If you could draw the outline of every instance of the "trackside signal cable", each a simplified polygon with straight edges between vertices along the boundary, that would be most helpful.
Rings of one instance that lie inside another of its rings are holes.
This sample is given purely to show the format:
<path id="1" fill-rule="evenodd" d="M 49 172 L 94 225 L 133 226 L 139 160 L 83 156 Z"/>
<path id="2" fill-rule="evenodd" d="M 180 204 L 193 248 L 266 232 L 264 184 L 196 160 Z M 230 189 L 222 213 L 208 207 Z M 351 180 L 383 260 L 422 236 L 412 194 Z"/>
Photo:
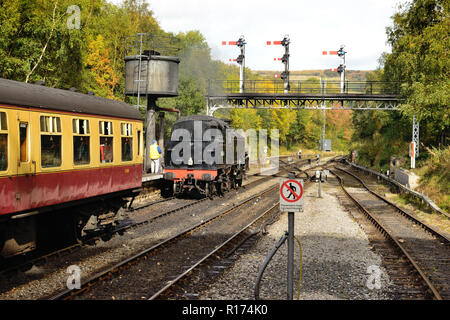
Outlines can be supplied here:
<path id="1" fill-rule="evenodd" d="M 288 232 L 286 232 L 280 239 L 275 246 L 270 252 L 267 256 L 260 268 L 257 276 L 254 291 L 254 296 L 255 300 L 260 300 L 259 294 L 260 288 L 260 282 L 264 272 L 267 266 L 275 254 L 281 246 L 287 240 L 288 236 Z M 298 238 L 294 236 L 299 246 L 300 254 L 300 273 L 299 278 L 298 291 L 297 300 L 301 299 L 300 298 L 300 294 L 302 275 L 302 248 L 301 243 Z"/>
<path id="2" fill-rule="evenodd" d="M 280 239 L 273 249 L 270 252 L 259 269 L 255 284 L 254 293 L 255 300 L 260 300 L 259 296 L 260 282 L 263 274 L 268 264 L 281 246 L 287 239 L 288 237 L 288 233 L 286 232 Z"/>

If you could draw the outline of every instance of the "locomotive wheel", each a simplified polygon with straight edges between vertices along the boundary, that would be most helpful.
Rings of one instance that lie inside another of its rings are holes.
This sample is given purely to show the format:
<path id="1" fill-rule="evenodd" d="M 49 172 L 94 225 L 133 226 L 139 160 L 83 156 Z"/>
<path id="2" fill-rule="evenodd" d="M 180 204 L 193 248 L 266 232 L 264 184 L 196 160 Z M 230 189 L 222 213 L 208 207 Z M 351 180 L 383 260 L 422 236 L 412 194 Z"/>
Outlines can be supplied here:
<path id="1" fill-rule="evenodd" d="M 217 186 L 216 188 L 219 196 L 222 197 L 224 194 L 226 190 L 226 187 L 224 182 L 217 182 Z"/>
<path id="2" fill-rule="evenodd" d="M 213 198 L 213 185 L 207 182 L 205 185 L 205 196 L 212 200 Z"/>
<path id="3" fill-rule="evenodd" d="M 224 182 L 223 185 L 223 189 L 224 189 L 223 193 L 225 194 L 225 193 L 230 191 L 230 182 Z"/>
<path id="4" fill-rule="evenodd" d="M 161 190 L 161 196 L 164 198 L 168 198 L 173 196 L 174 194 L 174 183 L 171 181 L 164 181 Z"/>

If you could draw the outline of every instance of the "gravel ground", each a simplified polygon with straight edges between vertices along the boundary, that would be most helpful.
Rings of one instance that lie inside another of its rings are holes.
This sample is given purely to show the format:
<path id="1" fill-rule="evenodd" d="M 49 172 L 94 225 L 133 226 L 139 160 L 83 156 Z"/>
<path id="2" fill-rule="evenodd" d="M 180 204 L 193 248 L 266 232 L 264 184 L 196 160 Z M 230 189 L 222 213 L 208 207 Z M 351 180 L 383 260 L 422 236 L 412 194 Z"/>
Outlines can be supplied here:
<path id="1" fill-rule="evenodd" d="M 393 299 L 394 286 L 391 282 L 381 263 L 381 258 L 373 252 L 366 236 L 351 216 L 340 204 L 335 195 L 338 191 L 325 183 L 322 190 L 322 198 L 317 197 L 317 185 L 314 184 L 303 193 L 305 212 L 296 214 L 295 219 L 295 234 L 301 242 L 303 251 L 302 256 L 303 267 L 300 299 L 304 300 L 377 299 Z M 287 229 L 287 214 L 283 213 L 279 221 L 267 228 L 269 233 L 257 242 L 255 246 L 239 259 L 232 268 L 225 272 L 217 282 L 199 296 L 200 299 L 254 299 L 254 292 L 255 280 L 260 266 L 269 252 Z M 278 251 L 265 271 L 261 284 L 260 299 L 286 299 L 287 247 L 286 242 Z M 300 256 L 297 244 L 295 250 L 294 279 L 294 298 L 297 298 Z M 379 282 L 369 281 L 378 278 Z"/>

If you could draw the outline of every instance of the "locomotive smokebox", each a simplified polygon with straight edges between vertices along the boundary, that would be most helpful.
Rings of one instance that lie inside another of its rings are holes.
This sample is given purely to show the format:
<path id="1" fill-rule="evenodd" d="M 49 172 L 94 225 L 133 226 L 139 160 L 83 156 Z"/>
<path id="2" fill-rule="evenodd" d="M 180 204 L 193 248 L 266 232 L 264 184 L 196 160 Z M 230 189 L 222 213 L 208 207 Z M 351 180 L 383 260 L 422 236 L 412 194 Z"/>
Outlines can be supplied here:
<path id="1" fill-rule="evenodd" d="M 125 94 L 131 96 L 136 96 L 141 95 L 159 97 L 172 97 L 178 95 L 178 71 L 180 61 L 178 57 L 155 55 L 134 55 L 125 57 L 125 70 L 126 74 L 125 81 Z"/>

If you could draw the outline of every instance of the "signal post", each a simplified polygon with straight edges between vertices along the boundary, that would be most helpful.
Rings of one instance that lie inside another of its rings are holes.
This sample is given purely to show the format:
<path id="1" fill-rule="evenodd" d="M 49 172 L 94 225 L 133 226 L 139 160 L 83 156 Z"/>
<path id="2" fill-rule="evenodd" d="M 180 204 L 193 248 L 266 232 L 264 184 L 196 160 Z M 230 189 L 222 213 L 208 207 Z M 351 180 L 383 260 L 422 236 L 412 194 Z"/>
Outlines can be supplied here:
<path id="1" fill-rule="evenodd" d="M 282 58 L 274 58 L 275 62 L 277 60 L 281 60 L 281 61 L 284 65 L 284 71 L 279 75 L 274 75 L 274 77 L 280 77 L 283 81 L 284 79 L 284 93 L 288 93 L 290 89 L 289 80 L 289 56 L 290 58 L 289 48 L 290 40 L 288 35 L 284 35 L 286 36 L 280 41 L 267 41 L 267 45 L 277 45 L 281 45 L 285 47 L 285 52 Z"/>
<path id="2" fill-rule="evenodd" d="M 345 62 L 345 57 L 346 51 L 344 51 L 344 45 L 341 45 L 339 50 L 337 51 L 322 51 L 323 56 L 324 55 L 337 55 L 341 58 L 341 62 L 339 66 L 337 68 L 331 69 L 329 70 L 333 71 L 337 71 L 340 75 L 340 92 L 343 93 L 345 92 L 345 71 L 346 67 Z"/>
<path id="3" fill-rule="evenodd" d="M 245 73 L 245 46 L 246 44 L 245 39 L 243 35 L 241 35 L 241 37 L 236 41 L 228 41 L 228 45 L 235 45 L 239 47 L 240 49 L 240 55 L 235 59 L 229 59 L 229 61 L 233 61 L 237 62 L 240 66 L 240 74 L 239 89 L 240 93 L 244 93 Z M 222 41 L 222 45 L 227 45 L 227 41 Z"/>

